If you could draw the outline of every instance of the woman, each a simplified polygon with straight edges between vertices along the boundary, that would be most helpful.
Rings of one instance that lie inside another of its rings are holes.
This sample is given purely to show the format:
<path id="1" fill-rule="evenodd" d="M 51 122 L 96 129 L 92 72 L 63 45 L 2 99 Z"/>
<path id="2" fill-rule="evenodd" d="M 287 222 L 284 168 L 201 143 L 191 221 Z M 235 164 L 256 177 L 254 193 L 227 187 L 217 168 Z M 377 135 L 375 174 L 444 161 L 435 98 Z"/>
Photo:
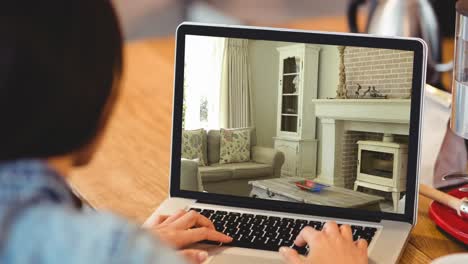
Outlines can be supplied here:
<path id="1" fill-rule="evenodd" d="M 193 263 L 201 263 L 208 257 L 206 252 L 186 247 L 203 239 L 229 243 L 231 238 L 216 231 L 209 220 L 195 212 L 180 212 L 172 216 L 161 216 L 149 230 L 144 230 L 112 214 L 100 212 L 90 212 L 82 210 L 80 202 L 72 193 L 64 180 L 72 169 L 85 165 L 91 160 L 118 96 L 120 77 L 122 73 L 122 39 L 116 16 L 110 2 L 106 0 L 45 0 L 41 1 L 30 1 L 26 4 L 1 4 L 0 24 L 0 120 L 2 125 L 0 136 L 0 263 L 183 263 L 187 260 Z M 294 250 L 286 249 L 280 251 L 290 263 L 302 263 L 309 260 L 344 261 L 351 263 L 367 263 L 365 242 L 353 243 L 349 226 L 338 227 L 330 222 L 322 233 L 309 228 L 302 231 L 297 240 L 297 244 L 310 243 L 311 251 L 307 260 L 301 259 Z M 179 255 L 168 249 L 166 245 L 179 250 Z M 337 249 L 344 254 L 333 254 Z"/>

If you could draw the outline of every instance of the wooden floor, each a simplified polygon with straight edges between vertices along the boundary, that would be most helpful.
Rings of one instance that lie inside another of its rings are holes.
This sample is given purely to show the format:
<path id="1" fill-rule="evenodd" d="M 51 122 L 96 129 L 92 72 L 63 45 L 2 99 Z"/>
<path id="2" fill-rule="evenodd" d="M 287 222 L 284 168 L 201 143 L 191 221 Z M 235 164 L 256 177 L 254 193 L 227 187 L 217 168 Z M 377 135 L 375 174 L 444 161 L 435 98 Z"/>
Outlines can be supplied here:
<path id="1" fill-rule="evenodd" d="M 80 193 L 94 206 L 102 210 L 110 210 L 141 224 L 167 196 L 168 184 L 172 101 L 174 53 L 174 38 L 166 38 L 132 43 L 125 47 L 126 72 L 122 86 L 122 93 L 100 149 L 91 165 L 74 173 L 70 180 Z M 426 198 L 420 197 L 418 215 L 418 223 L 413 231 L 409 242 L 402 256 L 401 263 L 427 263 L 432 259 L 446 254 L 465 251 L 463 247 L 449 240 L 437 230 L 428 216 L 427 211 L 430 201 Z M 326 18 L 318 21 L 300 21 L 286 26 L 290 27 L 339 31 L 346 31 L 344 18 Z"/>

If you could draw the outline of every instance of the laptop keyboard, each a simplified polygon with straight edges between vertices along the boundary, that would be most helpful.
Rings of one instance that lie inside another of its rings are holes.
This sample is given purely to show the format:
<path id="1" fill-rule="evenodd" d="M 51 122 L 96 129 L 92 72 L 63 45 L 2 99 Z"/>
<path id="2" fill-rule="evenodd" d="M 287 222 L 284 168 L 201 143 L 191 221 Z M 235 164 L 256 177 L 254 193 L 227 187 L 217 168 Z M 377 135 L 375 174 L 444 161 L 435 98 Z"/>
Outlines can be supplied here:
<path id="1" fill-rule="evenodd" d="M 310 226 L 317 230 L 321 230 L 326 222 L 318 221 L 310 221 L 302 219 L 285 218 L 270 216 L 224 211 L 217 211 L 208 209 L 192 208 L 189 210 L 195 210 L 212 221 L 217 231 L 221 232 L 232 237 L 234 242 L 224 245 L 273 251 L 278 251 L 279 247 L 286 246 L 296 249 L 300 254 L 307 255 L 309 246 L 301 247 L 294 245 L 295 238 L 304 227 Z M 353 240 L 364 239 L 370 244 L 378 228 L 352 225 Z M 204 241 L 201 243 L 216 244 L 220 244 L 212 241 Z"/>

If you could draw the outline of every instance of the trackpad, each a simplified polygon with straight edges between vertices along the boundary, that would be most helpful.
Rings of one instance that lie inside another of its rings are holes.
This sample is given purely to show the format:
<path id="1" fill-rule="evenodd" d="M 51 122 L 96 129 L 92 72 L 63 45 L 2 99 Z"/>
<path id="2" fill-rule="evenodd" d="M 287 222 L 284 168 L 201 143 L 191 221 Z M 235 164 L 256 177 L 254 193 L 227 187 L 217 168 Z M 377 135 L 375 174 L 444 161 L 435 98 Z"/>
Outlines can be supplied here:
<path id="1" fill-rule="evenodd" d="M 282 264 L 283 262 L 279 259 L 265 258 L 254 256 L 247 256 L 243 255 L 231 254 L 222 253 L 214 256 L 213 257 L 208 263 L 211 264 L 232 264 L 245 263 L 266 264 Z"/>

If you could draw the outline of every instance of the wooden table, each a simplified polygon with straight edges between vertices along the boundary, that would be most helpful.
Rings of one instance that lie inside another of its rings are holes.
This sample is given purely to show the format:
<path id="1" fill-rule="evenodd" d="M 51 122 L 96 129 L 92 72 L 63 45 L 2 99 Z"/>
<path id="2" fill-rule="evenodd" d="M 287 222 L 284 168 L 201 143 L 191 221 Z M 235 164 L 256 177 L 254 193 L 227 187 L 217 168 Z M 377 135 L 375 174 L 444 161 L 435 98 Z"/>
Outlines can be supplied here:
<path id="1" fill-rule="evenodd" d="M 379 206 L 379 202 L 385 199 L 382 197 L 368 194 L 334 186 L 330 186 L 318 192 L 312 192 L 301 190 L 295 186 L 295 182 L 303 180 L 303 178 L 289 177 L 285 177 L 281 178 L 278 178 L 262 180 L 249 181 L 249 184 L 252 185 L 251 197 L 293 202 L 330 206 L 345 208 L 363 208 L 371 210 L 380 210 Z"/>
<path id="2" fill-rule="evenodd" d="M 98 153 L 92 163 L 87 167 L 77 171 L 70 177 L 70 181 L 85 198 L 94 206 L 100 209 L 112 211 L 141 224 L 167 196 L 168 185 L 172 100 L 174 55 L 174 38 L 150 40 L 126 44 L 125 49 L 125 74 L 122 84 L 122 92 Z M 465 251 L 461 246 L 449 240 L 438 231 L 428 216 L 429 198 L 419 197 L 418 223 L 412 232 L 410 240 L 401 258 L 401 263 L 426 263 L 433 259 L 446 254 Z M 347 31 L 345 18 L 324 18 L 301 21 L 282 26 L 293 28 L 338 31 Z"/>

